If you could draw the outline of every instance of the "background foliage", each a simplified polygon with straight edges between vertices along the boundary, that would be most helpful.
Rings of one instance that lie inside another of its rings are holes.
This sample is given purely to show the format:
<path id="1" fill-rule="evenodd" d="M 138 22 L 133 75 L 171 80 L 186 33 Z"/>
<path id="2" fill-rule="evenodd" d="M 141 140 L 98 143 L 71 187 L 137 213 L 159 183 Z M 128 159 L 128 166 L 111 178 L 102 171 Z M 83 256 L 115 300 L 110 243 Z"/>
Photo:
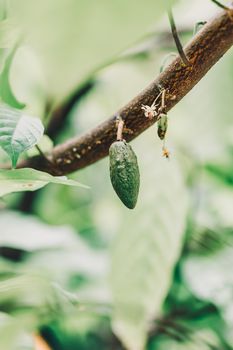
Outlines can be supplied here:
<path id="1" fill-rule="evenodd" d="M 73 180 L 86 184 L 90 189 L 52 184 L 42 188 L 46 183 L 55 182 L 78 185 L 70 180 L 50 177 L 28 171 L 0 171 L 0 195 L 21 190 L 29 180 L 38 191 L 34 192 L 11 193 L 1 199 L 0 224 L 0 348 L 5 350 L 46 349 L 41 337 L 45 339 L 50 349 L 61 350 L 81 349 L 178 350 L 232 349 L 233 337 L 232 329 L 233 323 L 232 233 L 233 221 L 232 211 L 233 193 L 232 95 L 233 83 L 232 64 L 233 54 L 231 50 L 169 115 L 168 147 L 171 151 L 171 160 L 161 158 L 161 144 L 153 127 L 131 143 L 138 157 L 142 180 L 138 205 L 133 212 L 124 208 L 111 188 L 107 158 L 71 176 Z M 51 147 L 53 142 L 57 143 L 90 129 L 134 96 L 156 76 L 167 53 L 174 50 L 174 44 L 160 33 L 169 31 L 162 1 L 111 1 L 43 0 L 36 2 L 25 0 L 1 0 L 0 5 L 0 60 L 1 66 L 0 95 L 3 102 L 26 113 L 39 116 L 46 127 L 49 121 L 48 107 L 55 106 L 88 81 L 93 82 L 91 89 L 79 99 L 65 122 L 64 127 L 54 140 L 42 139 L 40 146 L 46 151 Z M 215 6 L 207 1 L 181 1 L 174 9 L 183 42 L 190 38 L 196 22 L 208 19 Z M 6 155 L 1 152 L 1 163 L 7 162 Z M 33 148 L 30 154 L 38 152 Z"/>

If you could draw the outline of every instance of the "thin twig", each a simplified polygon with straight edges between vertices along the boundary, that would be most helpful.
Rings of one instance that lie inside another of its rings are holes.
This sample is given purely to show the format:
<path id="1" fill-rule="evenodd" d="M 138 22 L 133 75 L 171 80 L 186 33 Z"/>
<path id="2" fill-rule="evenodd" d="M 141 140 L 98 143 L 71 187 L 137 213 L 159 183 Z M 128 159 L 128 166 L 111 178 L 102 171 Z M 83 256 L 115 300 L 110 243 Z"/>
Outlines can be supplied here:
<path id="1" fill-rule="evenodd" d="M 227 11 L 230 10 L 229 7 L 223 4 L 217 0 L 210 0 L 217 5 L 219 7 Z"/>
<path id="2" fill-rule="evenodd" d="M 174 19 L 174 18 L 171 7 L 168 10 L 168 16 L 172 32 L 175 43 L 179 54 L 182 60 L 185 65 L 190 65 L 190 63 L 184 51 L 178 35 L 176 25 Z"/>
<path id="3" fill-rule="evenodd" d="M 45 157 L 43 158 L 47 159 L 45 155 L 41 149 L 38 145 L 35 145 L 35 147 L 41 156 L 41 157 Z"/>
<path id="4" fill-rule="evenodd" d="M 46 160 L 49 164 L 54 165 L 53 163 L 45 154 L 41 149 L 39 146 L 40 145 L 35 145 L 35 147 L 39 153 L 42 158 Z"/>

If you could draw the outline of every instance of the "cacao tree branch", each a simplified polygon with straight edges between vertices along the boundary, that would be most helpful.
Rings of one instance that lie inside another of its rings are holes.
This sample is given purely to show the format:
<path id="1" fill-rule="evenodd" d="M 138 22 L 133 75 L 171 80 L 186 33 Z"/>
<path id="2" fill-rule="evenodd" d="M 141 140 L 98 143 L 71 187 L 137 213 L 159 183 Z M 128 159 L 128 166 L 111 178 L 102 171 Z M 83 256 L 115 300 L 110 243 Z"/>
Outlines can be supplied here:
<path id="1" fill-rule="evenodd" d="M 116 140 L 116 116 L 120 115 L 124 122 L 125 128 L 128 132 L 124 134 L 124 138 L 128 141 L 132 140 L 156 122 L 156 118 L 152 119 L 146 118 L 141 108 L 142 104 L 150 106 L 158 95 L 162 89 L 166 89 L 166 113 L 179 102 L 205 75 L 209 70 L 228 50 L 233 44 L 233 10 L 232 3 L 228 10 L 220 10 L 216 16 L 208 22 L 203 27 L 192 39 L 190 43 L 185 47 L 184 51 L 191 65 L 185 66 L 179 56 L 175 58 L 172 62 L 148 87 L 121 109 L 112 117 L 83 135 L 74 138 L 66 142 L 55 147 L 49 156 L 54 165 L 52 165 L 40 156 L 35 157 L 21 163 L 20 167 L 33 167 L 57 175 L 61 175 L 70 173 L 85 167 L 107 156 L 109 148 L 112 142 Z"/>

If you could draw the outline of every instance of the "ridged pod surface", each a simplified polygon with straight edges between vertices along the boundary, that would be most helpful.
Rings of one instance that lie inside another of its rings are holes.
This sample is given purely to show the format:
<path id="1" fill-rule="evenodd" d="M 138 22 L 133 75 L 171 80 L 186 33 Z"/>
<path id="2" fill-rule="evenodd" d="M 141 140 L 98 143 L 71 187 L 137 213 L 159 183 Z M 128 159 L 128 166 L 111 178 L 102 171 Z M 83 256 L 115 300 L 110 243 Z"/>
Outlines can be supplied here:
<path id="1" fill-rule="evenodd" d="M 130 145 L 124 141 L 116 141 L 111 145 L 109 150 L 110 168 L 110 176 L 113 187 L 118 196 L 124 204 L 124 205 L 130 209 L 133 209 L 136 205 L 139 191 L 140 181 L 140 176 L 138 164 L 136 155 Z"/>

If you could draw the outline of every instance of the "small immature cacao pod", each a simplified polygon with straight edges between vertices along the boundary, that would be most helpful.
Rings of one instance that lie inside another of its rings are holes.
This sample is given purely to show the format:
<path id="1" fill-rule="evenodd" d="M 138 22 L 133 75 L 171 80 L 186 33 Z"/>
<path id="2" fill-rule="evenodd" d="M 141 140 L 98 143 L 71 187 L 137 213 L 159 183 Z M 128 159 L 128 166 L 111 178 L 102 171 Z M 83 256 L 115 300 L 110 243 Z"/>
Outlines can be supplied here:
<path id="1" fill-rule="evenodd" d="M 161 114 L 157 124 L 158 128 L 158 131 L 157 132 L 160 139 L 163 140 L 165 137 L 167 131 L 168 123 L 168 119 L 166 114 Z"/>
<path id="2" fill-rule="evenodd" d="M 140 176 L 139 169 L 136 156 L 133 150 L 129 144 L 122 140 L 114 142 L 110 147 L 109 151 L 110 167 L 110 176 L 113 187 L 118 196 L 124 204 L 124 205 L 130 209 L 133 209 L 136 205 L 139 191 L 140 181 Z"/>

